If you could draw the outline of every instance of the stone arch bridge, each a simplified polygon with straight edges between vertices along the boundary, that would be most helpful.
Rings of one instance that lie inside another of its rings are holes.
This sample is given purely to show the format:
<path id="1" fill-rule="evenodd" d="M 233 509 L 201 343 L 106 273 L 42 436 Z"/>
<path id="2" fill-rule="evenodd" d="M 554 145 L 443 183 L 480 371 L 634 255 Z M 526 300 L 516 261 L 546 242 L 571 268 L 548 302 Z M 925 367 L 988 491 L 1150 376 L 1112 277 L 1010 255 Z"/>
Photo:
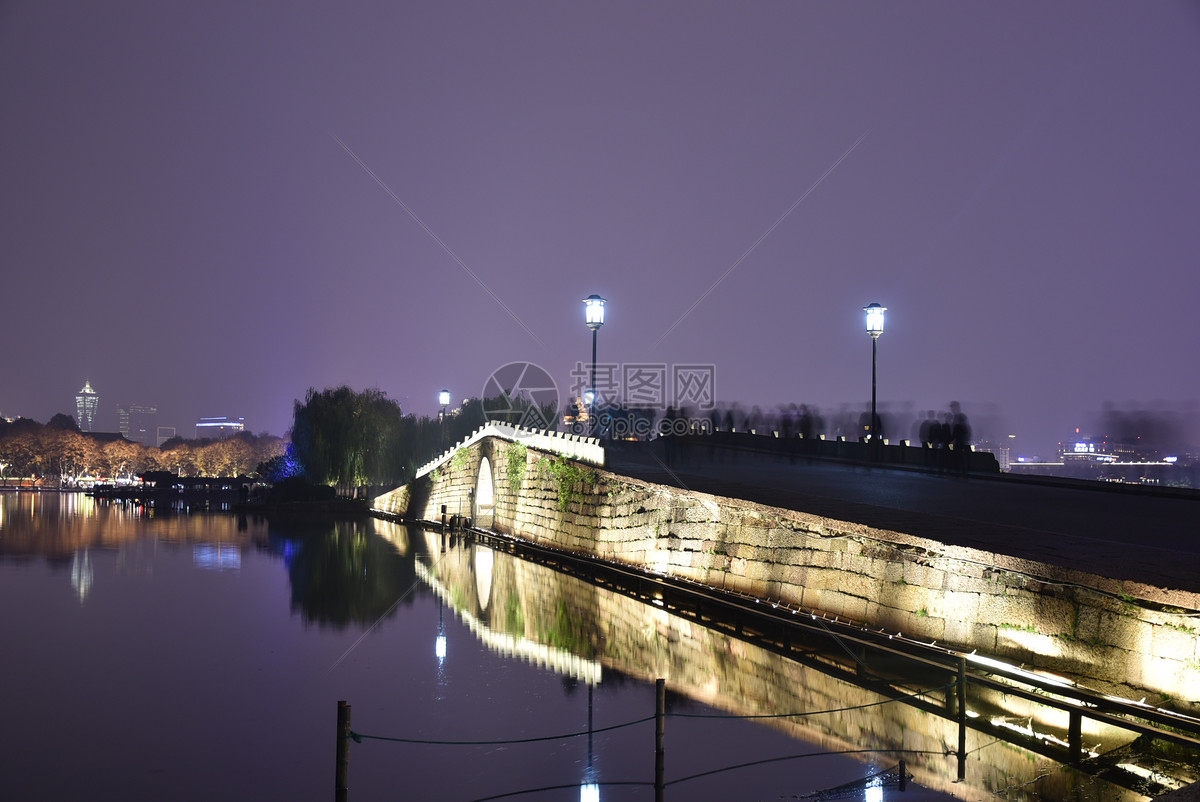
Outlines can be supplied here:
<path id="1" fill-rule="evenodd" d="M 1152 693 L 1200 707 L 1200 543 L 1192 543 L 1200 494 L 1097 487 L 1098 483 L 1032 481 L 991 472 L 951 475 L 913 467 L 921 458 L 881 465 L 780 450 L 778 440 L 750 435 L 684 437 L 666 451 L 661 443 L 601 443 L 591 438 L 488 424 L 421 469 L 413 482 L 373 499 L 373 512 L 386 517 L 440 523 L 445 515 L 466 517 L 479 528 L 705 585 L 716 592 L 733 592 L 830 615 L 901 636 L 1080 676 L 1132 698 Z"/>

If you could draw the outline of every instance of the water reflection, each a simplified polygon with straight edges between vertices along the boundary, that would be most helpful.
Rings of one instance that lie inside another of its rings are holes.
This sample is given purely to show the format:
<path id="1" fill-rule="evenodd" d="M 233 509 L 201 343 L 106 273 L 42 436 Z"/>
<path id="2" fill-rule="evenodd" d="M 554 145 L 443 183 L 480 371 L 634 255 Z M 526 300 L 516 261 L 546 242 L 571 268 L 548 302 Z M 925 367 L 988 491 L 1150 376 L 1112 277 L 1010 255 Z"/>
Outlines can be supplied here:
<path id="1" fill-rule="evenodd" d="M 648 799 L 644 788 L 612 789 L 604 781 L 646 778 L 649 724 L 630 737 L 605 734 L 604 727 L 653 712 L 652 690 L 607 666 L 600 685 L 535 667 L 537 639 L 507 635 L 531 656 L 517 660 L 499 657 L 501 646 L 483 648 L 463 623 L 458 585 L 442 583 L 441 597 L 416 576 L 416 564 L 439 571 L 440 545 L 379 522 L 305 527 L 223 515 L 125 515 L 119 507 L 64 504 L 36 525 L 32 520 L 14 544 L 9 525 L 28 512 L 29 499 L 0 493 L 0 607 L 22 613 L 0 617 L 0 638 L 8 657 L 0 701 L 14 727 L 0 727 L 0 751 L 6 758 L 0 796 L 6 799 L 171 799 L 179 802 L 256 797 L 287 799 L 321 798 L 332 781 L 332 714 L 338 698 L 355 701 L 355 724 L 368 732 L 438 738 L 539 736 L 584 730 L 595 715 L 596 739 L 498 749 L 355 743 L 351 771 L 355 799 L 468 799 L 529 786 L 566 784 L 571 790 L 538 799 L 577 799 L 595 786 L 605 801 Z M 526 624 L 558 617 L 512 608 L 497 591 L 514 569 L 509 559 L 489 554 L 477 550 L 469 553 L 472 603 L 501 620 L 507 610 Z M 725 748 L 788 750 L 787 738 L 746 723 L 754 731 Z M 711 783 L 670 795 L 677 800 L 747 798 Z M 754 787 L 796 788 L 795 777 L 751 776 Z M 681 729 L 671 742 L 679 753 L 671 765 L 680 771 L 692 752 Z M 84 606 L 78 603 L 72 575 L 85 576 L 92 576 Z M 58 524 L 77 526 L 72 516 L 88 521 L 68 542 L 53 531 Z M 236 548 L 238 569 L 214 570 L 199 563 L 221 565 Z M 394 574 L 400 580 L 372 587 L 376 574 Z M 840 780 L 858 769 L 842 759 Z M 62 543 L 90 544 L 68 554 Z"/>
<path id="2" fill-rule="evenodd" d="M 411 591 L 416 579 L 412 560 L 406 557 L 392 544 L 374 535 L 372 521 L 337 521 L 302 527 L 272 524 L 269 531 L 272 550 L 284 557 L 290 581 L 292 610 L 299 613 L 305 622 L 336 629 L 343 629 L 353 625 L 372 626 L 395 615 L 401 604 L 413 604 Z"/>
<path id="3" fill-rule="evenodd" d="M 70 560 L 79 552 L 91 549 L 113 549 L 149 536 L 163 542 L 248 544 L 254 541 L 252 533 L 232 515 L 214 516 L 164 510 L 133 503 L 114 503 L 98 501 L 82 493 L 4 491 L 0 497 L 0 560 L 39 556 L 51 562 Z"/>
<path id="4" fill-rule="evenodd" d="M 92 584 L 94 576 L 88 551 L 84 550 L 83 552 L 76 552 L 73 558 L 71 573 L 71 584 L 81 603 L 85 601 Z"/>
<path id="5" fill-rule="evenodd" d="M 213 544 L 206 543 L 193 546 L 193 563 L 196 567 L 206 570 L 223 570 L 238 571 L 241 566 L 241 550 L 238 545 L 217 543 Z"/>
<path id="6" fill-rule="evenodd" d="M 668 778 L 672 780 L 742 760 L 764 730 L 795 752 L 869 750 L 852 776 L 864 777 L 894 763 L 895 755 L 906 751 L 918 784 L 972 801 L 995 794 L 1028 800 L 1135 800 L 1143 795 L 1060 765 L 1028 749 L 972 728 L 966 782 L 954 783 L 955 722 L 932 713 L 947 704 L 940 677 L 912 675 L 900 667 L 869 663 L 873 676 L 891 670 L 894 682 L 928 694 L 925 707 L 894 702 L 882 686 L 857 681 L 855 656 L 814 644 L 799 657 L 783 655 L 716 620 L 705 624 L 479 543 L 373 520 L 305 525 L 223 515 L 148 515 L 69 494 L 4 494 L 0 501 L 0 562 L 44 560 L 63 605 L 48 604 L 40 616 L 65 620 L 50 632 L 13 618 L 21 664 L 34 666 L 18 685 L 66 668 L 67 661 L 43 646 L 55 638 L 77 649 L 94 637 L 89 663 L 111 661 L 82 712 L 62 710 L 53 732 L 84 726 L 95 730 L 88 743 L 112 742 L 106 686 L 136 677 L 125 695 L 146 708 L 125 727 L 140 733 L 173 704 L 179 726 L 197 727 L 220 698 L 204 696 L 191 708 L 177 683 L 205 688 L 204 667 L 224 666 L 255 694 L 230 707 L 244 711 L 273 698 L 276 722 L 288 721 L 301 706 L 278 678 L 296 675 L 288 627 L 305 630 L 319 654 L 297 662 L 314 667 L 321 711 L 348 691 L 364 705 L 400 712 L 389 720 L 423 730 L 429 737 L 468 737 L 482 729 L 508 736 L 515 725 L 585 730 L 588 737 L 554 751 L 557 766 L 537 764 L 520 777 L 541 777 L 570 768 L 574 798 L 618 798 L 604 782 L 631 776 L 626 767 L 653 764 L 647 733 L 592 735 L 593 730 L 651 713 L 653 708 L 618 711 L 614 688 L 637 687 L 663 676 L 668 681 Z M 171 611 L 143 618 L 143 582 L 119 599 L 113 569 L 132 581 L 156 571 L 172 591 L 191 582 L 207 596 L 173 595 Z M 531 700 L 517 700 L 509 664 L 497 654 L 558 673 L 552 692 Z M 375 770 L 365 749 L 356 752 L 355 776 L 387 772 L 393 789 L 434 753 L 410 750 L 403 759 L 380 758 Z M 1098 732 L 1088 744 L 1104 743 L 1105 760 L 1151 773 L 1135 745 Z M 1029 729 L 1034 715 L 1003 699 L 972 701 L 972 709 Z M 718 778 L 679 783 L 668 799 L 717 798 Z M 847 780 L 809 773 L 807 762 L 793 771 L 791 790 L 819 790 Z M 166 620 L 189 632 L 155 651 L 142 633 Z M 197 755 L 228 731 L 228 709 L 195 736 Z M 687 718 L 699 702 L 732 716 L 806 715 L 755 720 Z M 230 606 L 236 617 L 220 618 L 219 594 L 236 585 L 244 603 Z M 356 637 L 374 635 L 334 673 L 328 666 Z M 330 748 L 323 723 L 307 723 L 321 759 Z M 1162 773 L 1178 777 L 1195 755 L 1180 753 Z M 42 698 L 81 682 L 81 677 L 55 675 L 59 681 Z M 20 720 L 46 718 L 47 710 L 20 709 Z M 245 616 L 265 616 L 263 622 L 238 634 Z M 268 657 L 263 641 L 279 647 L 284 660 Z M 508 767 L 514 752 L 493 749 Z M 869 794 L 891 797 L 891 788 L 870 788 Z M 276 576 L 275 596 L 259 593 Z M 741 773 L 761 783 L 763 769 Z M 176 749 L 157 760 L 182 759 Z M 30 574 L 17 565 L 6 577 Z M 67 593 L 86 602 L 82 611 Z"/>
<path id="7" fill-rule="evenodd" d="M 1047 759 L 1053 744 L 1065 745 L 1066 717 L 1058 721 L 1035 703 L 1008 698 L 1002 693 L 973 689 L 967 706 L 975 720 L 967 732 L 965 782 L 955 782 L 958 733 L 948 675 L 848 648 L 834 640 L 805 642 L 799 654 L 770 640 L 763 646 L 718 619 L 711 626 L 476 542 L 453 539 L 448 550 L 440 533 L 414 529 L 408 534 L 420 543 L 416 573 L 488 648 L 552 669 L 591 686 L 616 673 L 650 683 L 661 676 L 675 692 L 737 716 L 763 717 L 764 724 L 830 751 L 865 750 L 868 761 L 905 757 L 919 783 L 963 798 L 979 798 L 994 794 L 1044 800 L 1086 798 L 1141 799 L 1196 780 L 1197 753 L 1150 744 L 1121 729 L 1088 722 L 1086 736 L 1098 755 L 1086 773 Z M 1166 773 L 1152 767 L 1168 759 L 1178 762 Z M 899 691 L 915 695 L 905 703 L 895 701 Z M 878 798 L 879 788 L 863 789 L 868 798 Z"/>
<path id="8" fill-rule="evenodd" d="M 269 521 L 265 518 L 157 509 L 145 505 L 98 501 L 82 493 L 51 493 L 5 492 L 0 499 L 0 560 L 23 560 L 40 557 L 53 566 L 69 567 L 70 585 L 81 602 L 85 602 L 96 582 L 90 552 L 97 549 L 121 550 L 121 565 L 134 558 L 140 543 L 190 545 L 193 565 L 204 570 L 239 572 L 246 548 L 268 551 L 283 558 L 290 579 L 292 609 L 307 623 L 337 629 L 374 624 L 395 614 L 400 602 L 412 602 L 411 590 L 417 581 L 412 561 L 403 545 L 375 536 L 375 521 Z"/>

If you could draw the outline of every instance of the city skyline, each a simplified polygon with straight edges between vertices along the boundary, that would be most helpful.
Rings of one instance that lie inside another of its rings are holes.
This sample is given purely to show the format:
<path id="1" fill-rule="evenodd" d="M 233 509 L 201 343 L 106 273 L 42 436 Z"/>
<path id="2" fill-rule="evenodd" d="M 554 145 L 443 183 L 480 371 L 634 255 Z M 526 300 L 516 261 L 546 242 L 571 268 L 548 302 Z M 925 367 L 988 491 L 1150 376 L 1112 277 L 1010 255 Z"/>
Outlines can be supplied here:
<path id="1" fill-rule="evenodd" d="M 1001 454 L 1002 466 L 1009 460 L 1053 460 L 1079 453 L 1081 444 L 1131 444 L 1135 459 L 1191 459 L 1197 456 L 1195 442 L 1188 440 L 1188 417 L 1161 405 L 1134 409 L 1119 409 L 1109 404 L 1101 411 L 1079 416 L 1089 419 L 1089 424 L 1065 431 L 1052 443 L 1030 446 L 1002 425 L 993 408 L 981 404 L 982 425 L 971 430 L 971 441 L 976 448 Z M 680 409 L 706 421 L 716 411 L 718 427 L 728 425 L 724 415 L 732 412 L 739 432 L 751 427 L 750 420 L 758 420 L 760 430 L 799 433 L 799 416 L 805 408 L 818 417 L 817 433 L 831 439 L 841 436 L 851 439 L 863 436 L 860 430 L 868 407 L 843 404 L 834 409 L 781 404 L 775 407 L 743 406 L 716 399 L 711 407 L 688 406 Z M 157 407 L 125 402 L 114 403 L 112 420 L 100 411 L 95 417 L 99 422 L 90 432 L 116 434 L 152 447 L 176 436 L 176 425 L 159 425 Z M 952 409 L 934 410 L 918 409 L 909 404 L 895 408 L 885 405 L 880 408 L 884 428 L 882 436 L 890 442 L 907 441 L 915 445 L 924 439 L 918 433 L 927 416 L 945 417 Z M 247 427 L 244 417 L 218 416 L 199 416 L 192 424 L 195 440 L 220 438 L 236 432 L 285 437 L 290 431 L 272 432 Z M 647 395 L 627 397 L 623 394 L 616 400 L 622 405 L 654 411 L 662 417 L 672 405 L 672 399 L 664 397 L 656 404 Z M 442 390 L 437 401 L 455 407 L 469 399 L 442 396 Z M 563 413 L 569 416 L 570 396 L 557 395 Z M 94 405 L 101 398 L 88 380 L 85 384 Z M 618 371 L 625 366 L 599 364 L 600 372 Z M 590 364 L 579 363 L 575 369 L 590 374 Z M 0 409 L 0 416 L 10 420 L 30 416 L 8 415 Z"/>
<path id="2" fill-rule="evenodd" d="M 1031 449 L 1046 449 L 1105 407 L 1153 409 L 1188 419 L 1193 444 L 1200 387 L 1184 304 L 1200 287 L 1195 211 L 1200 205 L 1200 46 L 1200 11 L 1193 3 L 841 4 L 613 3 L 599 9 L 551 4 L 365 4 L 354 13 L 322 2 L 165 8 L 150 3 L 66 12 L 17 1 L 0 14 L 0 92 L 11 123 L 0 133 L 7 264 L 2 310 L 21 346 L 8 348 L 0 410 L 44 421 L 62 411 L 85 376 L 111 398 L 148 399 L 181 430 L 203 415 L 243 414 L 253 430 L 283 435 L 308 387 L 378 387 L 415 415 L 437 415 L 437 391 L 478 397 L 492 372 L 514 360 L 541 365 L 564 390 L 592 347 L 580 300 L 594 293 L 609 299 L 608 318 L 597 339 L 601 362 L 715 366 L 717 398 L 749 404 L 869 405 L 872 351 L 860 310 L 872 302 L 888 307 L 887 328 L 878 341 L 879 401 L 884 408 L 942 409 L 955 400 L 971 415 L 995 414 Z"/>

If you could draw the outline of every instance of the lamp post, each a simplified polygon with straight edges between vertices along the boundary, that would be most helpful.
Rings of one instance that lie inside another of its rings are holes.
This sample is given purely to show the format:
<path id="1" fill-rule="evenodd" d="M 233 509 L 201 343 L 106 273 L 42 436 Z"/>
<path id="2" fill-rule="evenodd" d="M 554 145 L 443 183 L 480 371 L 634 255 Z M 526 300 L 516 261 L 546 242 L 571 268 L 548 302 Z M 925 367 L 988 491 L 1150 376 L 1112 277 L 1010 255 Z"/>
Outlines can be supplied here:
<path id="1" fill-rule="evenodd" d="M 590 429 L 595 433 L 595 421 L 597 333 L 604 322 L 604 312 L 606 300 L 598 295 L 594 294 L 583 300 L 585 307 L 585 322 L 592 332 L 592 357 L 590 381 L 589 419 Z"/>
<path id="2" fill-rule="evenodd" d="M 444 389 L 438 392 L 438 402 L 441 408 L 439 414 L 439 425 L 441 432 L 441 442 L 443 451 L 445 447 L 445 426 L 444 421 L 446 413 L 446 409 L 450 401 L 450 392 Z"/>
<path id="3" fill-rule="evenodd" d="M 873 303 L 862 309 L 866 314 L 866 330 L 872 339 L 872 385 L 870 431 L 870 440 L 874 452 L 878 435 L 876 406 L 877 392 L 876 388 L 877 360 L 877 345 L 878 339 L 884 328 L 884 315 L 886 308 L 877 303 Z"/>

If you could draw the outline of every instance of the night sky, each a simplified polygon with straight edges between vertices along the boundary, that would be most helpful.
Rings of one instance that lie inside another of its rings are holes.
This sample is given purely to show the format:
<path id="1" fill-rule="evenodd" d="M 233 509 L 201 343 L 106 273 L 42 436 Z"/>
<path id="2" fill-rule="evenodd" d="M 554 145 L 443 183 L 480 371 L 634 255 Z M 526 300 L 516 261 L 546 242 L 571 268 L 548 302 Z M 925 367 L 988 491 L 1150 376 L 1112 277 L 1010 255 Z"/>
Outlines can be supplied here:
<path id="1" fill-rule="evenodd" d="M 1021 448 L 1040 449 L 1082 426 L 1107 402 L 1198 416 L 1197 314 L 1200 284 L 1200 7 L 1196 2 L 863 3 L 847 2 L 367 2 L 42 3 L 8 0 L 0 6 L 0 224 L 4 345 L 0 413 L 48 421 L 88 379 L 101 395 L 101 428 L 115 430 L 117 401 L 158 405 L 160 422 L 190 436 L 196 416 L 244 416 L 251 431 L 283 434 L 308 387 L 378 387 L 415 414 L 435 414 L 437 390 L 475 397 L 495 369 L 514 360 L 543 365 L 566 395 L 572 368 L 592 353 L 581 298 L 596 292 L 610 301 L 598 348 L 601 363 L 714 364 L 716 397 L 746 405 L 870 403 L 871 348 L 860 309 L 876 301 L 890 310 L 879 346 L 879 402 L 918 413 L 960 401 L 975 421 L 997 413 Z"/>

